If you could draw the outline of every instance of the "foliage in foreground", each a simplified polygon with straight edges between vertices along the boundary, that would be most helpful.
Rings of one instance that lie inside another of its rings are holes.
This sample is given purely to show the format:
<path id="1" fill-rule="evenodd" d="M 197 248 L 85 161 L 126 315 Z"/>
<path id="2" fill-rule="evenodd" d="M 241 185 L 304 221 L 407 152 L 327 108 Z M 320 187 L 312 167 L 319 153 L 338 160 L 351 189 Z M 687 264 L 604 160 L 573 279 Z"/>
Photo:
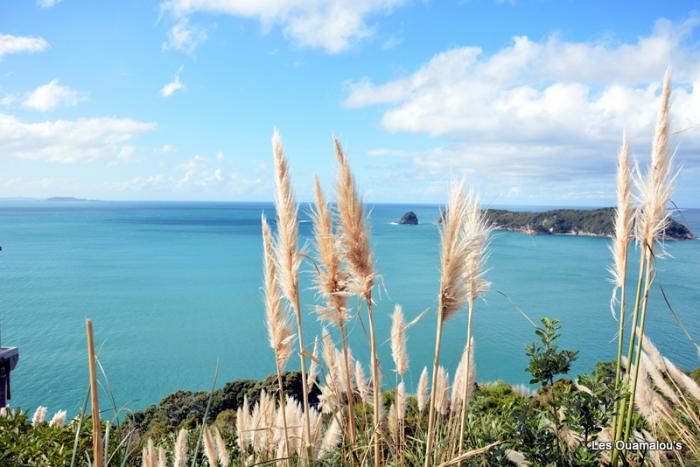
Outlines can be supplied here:
<path id="1" fill-rule="evenodd" d="M 512 386 L 502 382 L 477 384 L 471 398 L 465 441 L 466 451 L 499 443 L 480 455 L 465 461 L 461 465 L 518 465 L 524 458 L 533 466 L 596 466 L 608 462 L 607 452 L 591 449 L 592 442 L 609 440 L 607 430 L 616 400 L 614 388 L 614 362 L 599 362 L 595 370 L 574 380 L 565 377 L 577 353 L 558 347 L 559 322 L 544 318 L 536 332 L 539 340 L 525 348 L 530 360 L 527 369 L 538 388 L 535 392 L 524 386 Z M 154 454 L 162 447 L 170 467 L 177 449 L 177 434 L 182 428 L 188 432 L 184 450 L 188 455 L 187 465 L 191 465 L 208 404 L 207 425 L 209 433 L 220 433 L 230 464 L 224 464 L 217 458 L 216 465 L 242 465 L 256 448 L 249 442 L 248 456 L 242 456 L 236 429 L 237 417 L 245 402 L 251 408 L 259 400 L 261 391 L 273 394 L 276 380 L 271 377 L 262 381 L 245 380 L 230 383 L 211 393 L 178 391 L 166 397 L 158 404 L 136 413 L 120 424 L 110 427 L 107 453 L 108 465 L 145 466 L 143 457 L 149 455 L 148 440 L 152 440 Z M 89 417 L 85 417 L 79 429 L 77 419 L 60 425 L 10 409 L 0 416 L 0 465 L 70 466 L 77 438 L 75 465 L 88 465 L 92 440 Z M 405 438 L 401 460 L 402 465 L 419 465 L 423 463 L 427 424 L 425 410 L 420 411 L 415 396 L 407 399 Z M 339 439 L 314 465 L 351 465 L 353 450 L 341 433 Z M 358 432 L 357 445 L 369 445 L 372 432 L 362 422 L 373 412 L 357 393 L 356 418 L 357 426 L 366 428 Z M 301 390 L 299 373 L 287 373 L 284 378 L 287 395 L 298 400 Z M 435 449 L 449 451 L 448 414 L 438 426 L 443 436 L 439 436 Z M 388 465 L 400 465 L 395 445 L 390 437 L 383 452 Z M 634 419 L 635 433 L 649 433 L 655 428 L 641 416 Z M 194 465 L 210 466 L 203 440 Z M 383 406 L 388 407 L 397 401 L 396 390 L 383 393 Z M 637 453 L 628 460 L 634 465 L 650 459 L 650 453 Z M 686 451 L 685 462 L 698 461 L 697 453 Z M 661 454 L 654 461 L 671 461 L 672 457 Z M 332 424 L 333 416 L 326 413 L 323 424 Z M 700 401 L 693 402 L 697 414 L 700 409 Z M 156 456 L 154 467 L 160 467 Z M 103 423 L 103 434 L 108 426 Z"/>

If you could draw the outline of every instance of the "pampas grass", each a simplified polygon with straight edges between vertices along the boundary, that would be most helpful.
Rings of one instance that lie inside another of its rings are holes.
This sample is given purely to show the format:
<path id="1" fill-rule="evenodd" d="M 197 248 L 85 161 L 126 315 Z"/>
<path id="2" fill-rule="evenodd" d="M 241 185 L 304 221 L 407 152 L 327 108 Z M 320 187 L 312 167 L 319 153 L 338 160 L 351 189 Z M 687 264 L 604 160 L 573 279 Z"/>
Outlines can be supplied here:
<path id="1" fill-rule="evenodd" d="M 470 191 L 467 196 L 467 214 L 464 234 L 470 244 L 469 253 L 465 271 L 467 287 L 468 316 L 466 338 L 466 353 L 464 374 L 460 376 L 463 380 L 460 426 L 457 450 L 461 451 L 465 431 L 469 397 L 468 393 L 469 389 L 470 368 L 473 364 L 473 357 L 472 330 L 474 306 L 477 299 L 488 290 L 490 283 L 484 279 L 484 267 L 486 259 L 490 233 L 492 228 L 480 208 L 480 204 L 476 193 Z"/>
<path id="2" fill-rule="evenodd" d="M 429 394 L 428 391 L 428 371 L 427 367 L 424 367 L 419 378 L 416 394 L 417 406 L 420 413 L 423 413 L 426 405 Z"/>
<path id="3" fill-rule="evenodd" d="M 333 222 L 330 210 L 327 204 L 317 176 L 314 180 L 315 202 L 315 209 L 312 216 L 315 244 L 319 265 L 316 269 L 316 288 L 324 298 L 327 306 L 317 306 L 316 309 L 319 314 L 320 319 L 328 321 L 337 327 L 341 336 L 345 390 L 347 397 L 347 418 L 350 443 L 355 444 L 354 396 L 352 386 L 352 376 L 346 328 L 345 324 L 348 318 L 347 305 L 348 289 L 347 291 L 348 274 L 341 269 L 341 261 L 340 242 L 333 230 Z"/>
<path id="4" fill-rule="evenodd" d="M 184 429 L 180 429 L 175 444 L 174 450 L 174 454 L 173 467 L 185 467 L 187 460 L 187 442 L 188 432 Z M 246 451 L 243 448 L 242 451 Z"/>
<path id="5" fill-rule="evenodd" d="M 638 300 L 635 308 L 628 358 L 631 358 L 635 339 L 635 330 L 639 327 L 640 340 L 644 335 L 649 295 L 653 279 L 653 258 L 655 258 L 654 245 L 656 241 L 665 231 L 670 214 L 667 209 L 670 202 L 676 176 L 673 167 L 673 159 L 668 152 L 668 140 L 670 128 L 669 117 L 669 107 L 671 87 L 670 80 L 670 70 L 667 69 L 664 77 L 660 107 L 653 144 L 651 162 L 645 178 L 638 181 L 641 209 L 636 222 L 636 237 L 641 249 L 640 265 L 644 263 L 645 270 L 644 281 L 644 291 L 638 323 L 637 316 L 639 307 Z M 629 402 L 627 409 L 623 439 L 629 439 L 640 366 L 642 347 L 640 342 L 637 346 L 637 350 L 633 367 L 635 371 L 628 375 L 628 381 L 631 381 Z M 612 463 L 617 463 L 615 456 Z M 642 275 L 640 270 L 640 284 Z"/>
<path id="6" fill-rule="evenodd" d="M 466 301 L 470 290 L 466 280 L 466 274 L 469 257 L 472 247 L 470 240 L 465 234 L 464 225 L 468 215 L 468 206 L 462 183 L 452 186 L 441 232 L 441 262 L 440 285 L 438 300 L 437 321 L 431 390 L 428 420 L 428 429 L 425 456 L 425 467 L 429 467 L 432 460 L 431 456 L 435 434 L 435 416 L 438 393 L 438 373 L 443 324 L 457 313 Z"/>
<path id="7" fill-rule="evenodd" d="M 278 271 L 281 287 L 295 314 L 297 327 L 297 337 L 302 378 L 303 392 L 304 424 L 304 435 L 306 439 L 307 456 L 310 457 L 311 446 L 309 440 L 311 429 L 310 425 L 306 363 L 300 301 L 299 294 L 298 273 L 302 256 L 297 248 L 298 238 L 298 229 L 297 208 L 294 198 L 289 170 L 279 134 L 275 129 L 272 139 L 273 153 L 275 165 L 275 205 L 277 216 L 277 237 L 276 248 L 279 267 Z"/>
<path id="8" fill-rule="evenodd" d="M 381 427 L 381 391 L 379 371 L 379 362 L 377 354 L 373 310 L 372 290 L 375 274 L 372 262 L 372 256 L 367 229 L 365 223 L 364 206 L 359 196 L 351 170 L 347 159 L 338 140 L 334 137 L 334 146 L 339 168 L 339 172 L 336 185 L 336 190 L 340 229 L 340 238 L 342 246 L 342 255 L 348 269 L 350 286 L 355 295 L 364 298 L 366 303 L 369 328 L 373 397 L 374 455 L 374 465 L 378 467 L 381 463 L 380 431 Z"/>
<path id="9" fill-rule="evenodd" d="M 278 281 L 277 264 L 275 260 L 274 249 L 271 230 L 264 216 L 261 220 L 262 226 L 263 248 L 264 292 L 267 330 L 269 343 L 274 352 L 278 387 L 278 395 L 281 407 L 285 405 L 285 398 L 282 380 L 282 373 L 291 355 L 294 335 L 289 319 L 282 305 L 281 289 Z M 288 426 L 286 420 L 283 416 L 283 427 L 287 446 L 289 445 L 288 436 Z M 287 451 L 287 457 L 291 454 Z"/>

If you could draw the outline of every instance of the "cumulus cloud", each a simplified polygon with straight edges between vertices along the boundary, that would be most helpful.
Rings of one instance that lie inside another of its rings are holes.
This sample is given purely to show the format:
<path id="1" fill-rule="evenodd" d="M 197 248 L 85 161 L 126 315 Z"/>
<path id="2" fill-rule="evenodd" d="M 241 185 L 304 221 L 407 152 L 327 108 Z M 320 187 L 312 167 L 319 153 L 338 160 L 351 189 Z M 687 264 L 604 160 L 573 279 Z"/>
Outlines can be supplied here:
<path id="1" fill-rule="evenodd" d="M 86 118 L 75 120 L 60 120 L 37 122 L 24 122 L 14 116 L 0 113 L 0 153 L 21 158 L 44 160 L 61 163 L 72 163 L 83 162 L 101 158 L 118 156 L 124 149 L 126 143 L 141 134 L 153 130 L 156 124 L 125 118 Z"/>
<path id="2" fill-rule="evenodd" d="M 515 184 L 552 179 L 567 181 L 608 176 L 613 173 L 616 148 L 625 128 L 637 150 L 647 154 L 657 109 L 661 78 L 667 65 L 671 66 L 675 85 L 672 101 L 673 126 L 677 129 L 697 126 L 700 122 L 700 51 L 686 41 L 698 24 L 698 17 L 693 16 L 681 24 L 658 20 L 651 34 L 630 43 L 614 43 L 609 41 L 569 42 L 554 35 L 538 42 L 523 36 L 514 37 L 510 45 L 488 55 L 475 45 L 456 48 L 439 53 L 410 75 L 378 84 L 366 77 L 351 83 L 344 103 L 347 107 L 384 106 L 380 124 L 390 132 L 426 134 L 443 140 L 439 147 L 410 155 L 414 170 L 437 174 L 450 170 L 477 172 L 486 179 L 491 174 Z M 678 136 L 685 163 L 692 165 L 700 162 L 694 154 L 700 147 L 700 132 L 696 130 Z M 375 150 L 375 156 L 397 156 L 384 150 Z"/>
<path id="3" fill-rule="evenodd" d="M 184 88 L 184 86 L 180 80 L 180 75 L 182 71 L 182 67 L 179 68 L 174 77 L 173 81 L 166 84 L 161 88 L 160 92 L 161 96 L 166 97 L 170 96 L 176 92 Z"/>
<path id="4" fill-rule="evenodd" d="M 82 99 L 77 92 L 69 87 L 61 85 L 58 79 L 54 79 L 48 83 L 40 86 L 33 91 L 24 101 L 22 105 L 25 107 L 30 108 L 44 112 L 61 105 L 68 106 L 74 106 Z"/>
<path id="5" fill-rule="evenodd" d="M 161 47 L 163 51 L 172 50 L 176 50 L 192 54 L 200 43 L 204 42 L 207 38 L 206 32 L 200 28 L 190 24 L 187 17 L 182 17 L 170 28 L 166 42 L 163 43 Z"/>
<path id="6" fill-rule="evenodd" d="M 169 0 L 161 3 L 161 10 L 171 12 L 179 18 L 184 18 L 193 13 L 200 12 L 219 13 L 259 20 L 266 31 L 275 26 L 281 27 L 283 34 L 301 46 L 325 49 L 328 53 L 336 53 L 344 51 L 357 41 L 373 35 L 373 29 L 368 23 L 368 19 L 379 14 L 385 14 L 403 4 L 406 0 L 281 0 L 270 2 L 250 0 Z"/>
<path id="7" fill-rule="evenodd" d="M 42 51 L 48 48 L 49 46 L 48 42 L 41 37 L 27 36 L 16 36 L 8 34 L 0 34 L 0 59 L 5 55 L 23 53 L 34 53 Z"/>

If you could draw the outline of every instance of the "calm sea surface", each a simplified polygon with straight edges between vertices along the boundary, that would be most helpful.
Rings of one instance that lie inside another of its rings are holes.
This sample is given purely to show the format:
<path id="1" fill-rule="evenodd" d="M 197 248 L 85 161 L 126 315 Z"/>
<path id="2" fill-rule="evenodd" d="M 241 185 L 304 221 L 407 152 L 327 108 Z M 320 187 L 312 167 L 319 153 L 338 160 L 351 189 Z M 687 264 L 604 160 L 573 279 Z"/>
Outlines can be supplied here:
<path id="1" fill-rule="evenodd" d="M 0 323 L 3 344 L 20 347 L 21 361 L 12 376 L 14 405 L 32 410 L 38 405 L 47 405 L 50 412 L 65 408 L 74 414 L 85 393 L 87 378 L 84 317 L 93 319 L 102 362 L 118 404 L 137 410 L 178 389 L 204 389 L 209 387 L 218 360 L 219 383 L 240 378 L 260 378 L 274 372 L 273 356 L 267 345 L 263 316 L 260 225 L 261 212 L 273 217 L 272 207 L 268 204 L 72 202 L 6 201 L 0 203 Z M 516 310 L 515 305 L 535 319 L 547 315 L 563 321 L 563 345 L 581 351 L 573 373 L 588 371 L 596 360 L 613 358 L 615 326 L 609 307 L 611 288 L 606 270 L 609 263 L 608 239 L 526 235 L 497 231 L 492 242 L 488 279 L 494 285 L 475 309 L 475 347 L 478 379 L 526 383 L 524 346 L 535 339 L 531 326 Z M 372 205 L 371 220 L 376 266 L 384 284 L 377 296 L 377 325 L 385 385 L 394 381 L 389 346 L 390 313 L 395 303 L 402 304 L 409 321 L 428 307 L 432 311 L 409 331 L 410 374 L 407 382 L 413 388 L 424 365 L 430 364 L 434 340 L 436 294 L 439 270 L 438 206 Z M 657 284 L 664 286 L 671 303 L 696 339 L 700 339 L 700 241 L 667 242 L 669 257 L 659 262 Z M 666 355 L 687 369 L 700 366 L 696 351 L 678 327 L 657 290 L 650 301 L 648 333 Z M 463 345 L 466 317 L 463 312 L 446 324 L 442 363 L 453 373 Z M 312 311 L 315 298 L 309 287 L 310 266 L 305 264 L 303 277 L 306 335 L 311 340 L 321 329 Z M 356 318 L 350 327 L 352 352 L 368 365 L 367 341 L 362 325 Z M 391 225 L 408 209 L 416 211 L 422 226 Z M 686 210 L 680 220 L 700 234 L 700 210 Z M 302 240 L 309 241 L 310 223 L 301 223 Z"/>

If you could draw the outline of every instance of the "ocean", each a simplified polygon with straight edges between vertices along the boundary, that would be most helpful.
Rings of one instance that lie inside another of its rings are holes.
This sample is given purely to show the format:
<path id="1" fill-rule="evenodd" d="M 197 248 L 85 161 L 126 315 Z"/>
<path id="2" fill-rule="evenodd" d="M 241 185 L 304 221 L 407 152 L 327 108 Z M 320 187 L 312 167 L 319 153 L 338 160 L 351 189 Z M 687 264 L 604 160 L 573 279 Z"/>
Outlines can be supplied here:
<path id="1" fill-rule="evenodd" d="M 38 404 L 75 413 L 83 399 L 88 381 L 84 318 L 93 319 L 101 364 L 107 376 L 105 383 L 121 408 L 142 409 L 178 389 L 201 390 L 209 388 L 218 366 L 217 387 L 230 380 L 262 378 L 274 372 L 273 354 L 266 341 L 262 293 L 260 215 L 275 216 L 271 204 L 239 203 L 4 201 L 0 202 L 0 324 L 1 344 L 20 347 L 20 363 L 12 374 L 13 406 L 32 411 Z M 609 239 L 563 236 L 532 236 L 508 232 L 495 232 L 490 250 L 487 277 L 493 286 L 475 308 L 474 325 L 477 380 L 527 384 L 525 345 L 535 340 L 533 328 L 517 309 L 536 320 L 545 315 L 562 321 L 561 346 L 581 351 L 572 375 L 592 370 L 595 361 L 614 358 L 616 324 L 610 313 Z M 423 367 L 430 365 L 434 343 L 436 298 L 439 274 L 438 206 L 369 205 L 376 269 L 380 277 L 376 292 L 376 322 L 380 358 L 387 387 L 395 381 L 389 346 L 390 314 L 395 304 L 401 304 L 409 321 L 428 308 L 426 316 L 408 331 L 410 369 L 406 384 L 413 390 Z M 700 241 L 667 241 L 667 258 L 658 261 L 657 286 L 663 287 L 672 306 L 695 338 L 700 340 Z M 663 353 L 685 369 L 700 366 L 697 350 L 684 336 L 656 287 L 650 301 L 648 334 Z M 466 313 L 461 313 L 445 324 L 442 364 L 453 373 L 464 344 Z M 312 266 L 306 262 L 302 269 L 302 302 L 308 348 L 321 329 L 313 310 L 317 300 L 310 284 Z M 355 318 L 349 326 L 351 350 L 368 368 L 368 345 L 363 322 Z M 678 219 L 700 234 L 700 210 L 685 210 Z M 392 225 L 409 209 L 417 213 L 420 226 Z M 300 230 L 302 243 L 311 241 L 307 210 L 302 206 Z M 298 368 L 298 359 L 292 358 L 289 368 Z M 103 394 L 104 407 L 111 406 Z"/>

